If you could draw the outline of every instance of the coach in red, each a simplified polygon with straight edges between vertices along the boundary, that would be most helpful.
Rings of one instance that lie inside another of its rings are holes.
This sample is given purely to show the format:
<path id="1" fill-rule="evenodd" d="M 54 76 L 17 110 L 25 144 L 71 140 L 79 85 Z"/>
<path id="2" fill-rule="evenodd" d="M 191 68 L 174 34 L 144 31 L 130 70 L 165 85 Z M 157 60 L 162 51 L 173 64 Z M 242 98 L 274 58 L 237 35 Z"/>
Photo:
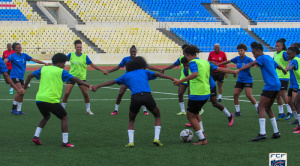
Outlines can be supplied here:
<path id="1" fill-rule="evenodd" d="M 208 61 L 212 62 L 214 64 L 218 64 L 222 62 L 227 61 L 227 59 L 226 54 L 222 51 L 220 51 L 220 46 L 217 42 L 214 46 L 214 51 L 210 52 L 208 59 Z M 228 74 L 225 74 L 218 71 L 213 71 L 212 70 L 211 75 L 215 82 L 216 81 L 217 81 L 218 89 L 218 102 L 222 102 L 222 98 L 223 84 L 224 77 L 227 78 Z M 219 67 L 223 68 L 227 68 L 227 65 L 220 65 Z"/>
<path id="2" fill-rule="evenodd" d="M 3 53 L 3 57 L 2 58 L 3 60 L 7 58 L 12 54 L 16 52 L 12 50 L 12 46 L 11 43 L 8 43 L 7 46 L 7 51 L 6 49 Z M 6 65 L 6 66 L 8 70 L 8 74 L 9 76 L 12 69 L 12 65 L 11 62 L 7 62 Z M 10 85 L 9 93 L 12 94 L 13 94 L 13 89 Z M 7 84 L 9 83 L 7 82 L 6 82 Z"/>

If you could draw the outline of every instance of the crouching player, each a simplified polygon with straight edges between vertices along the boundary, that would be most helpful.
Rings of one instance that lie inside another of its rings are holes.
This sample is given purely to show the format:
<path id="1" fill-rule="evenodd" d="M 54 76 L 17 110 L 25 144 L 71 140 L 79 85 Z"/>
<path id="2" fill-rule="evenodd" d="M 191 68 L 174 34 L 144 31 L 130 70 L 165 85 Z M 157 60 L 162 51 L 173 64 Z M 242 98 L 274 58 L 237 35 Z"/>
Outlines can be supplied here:
<path id="1" fill-rule="evenodd" d="M 184 51 L 189 62 L 189 76 L 183 79 L 179 80 L 175 79 L 174 82 L 175 85 L 180 85 L 181 83 L 189 81 L 190 92 L 187 110 L 187 117 L 191 124 L 195 132 L 199 139 L 194 145 L 204 145 L 208 143 L 201 129 L 202 121 L 199 112 L 202 108 L 209 98 L 211 93 L 210 88 L 209 80 L 210 76 L 210 72 L 212 64 L 205 60 L 199 59 L 196 55 L 201 51 L 197 47 L 193 45 L 188 45 L 184 50 Z M 238 74 L 238 72 L 231 70 L 227 69 L 223 69 L 226 73 Z"/>
<path id="2" fill-rule="evenodd" d="M 130 107 L 128 129 L 129 143 L 124 147 L 134 147 L 134 129 L 135 131 L 134 122 L 136 117 L 142 105 L 143 105 L 154 115 L 155 119 L 155 137 L 153 143 L 158 146 L 163 146 L 159 138 L 161 129 L 161 122 L 160 111 L 157 105 L 152 96 L 148 80 L 156 79 L 156 77 L 166 78 L 172 80 L 175 78 L 160 73 L 156 73 L 151 71 L 145 70 L 147 67 L 147 63 L 143 57 L 136 57 L 127 63 L 126 66 L 127 73 L 118 78 L 114 80 L 110 81 L 97 85 L 95 90 L 102 87 L 112 85 L 117 83 L 117 84 L 121 85 L 125 84 L 132 92 Z"/>
<path id="3" fill-rule="evenodd" d="M 43 117 L 40 121 L 37 128 L 32 141 L 37 145 L 41 145 L 41 142 L 39 138 L 41 132 L 50 118 L 51 115 L 50 112 L 56 116 L 61 120 L 62 136 L 63 140 L 62 147 L 74 147 L 74 145 L 70 144 L 68 140 L 68 120 L 67 113 L 60 103 L 60 98 L 62 94 L 63 88 L 63 82 L 72 81 L 83 85 L 92 89 L 92 86 L 77 78 L 73 76 L 63 69 L 65 66 L 65 62 L 69 60 L 66 55 L 61 53 L 57 53 L 52 57 L 52 61 L 53 65 L 51 66 L 45 66 L 34 72 L 28 75 L 24 88 L 26 89 L 32 78 L 35 77 L 40 80 L 39 89 L 36 96 L 36 103 Z"/>

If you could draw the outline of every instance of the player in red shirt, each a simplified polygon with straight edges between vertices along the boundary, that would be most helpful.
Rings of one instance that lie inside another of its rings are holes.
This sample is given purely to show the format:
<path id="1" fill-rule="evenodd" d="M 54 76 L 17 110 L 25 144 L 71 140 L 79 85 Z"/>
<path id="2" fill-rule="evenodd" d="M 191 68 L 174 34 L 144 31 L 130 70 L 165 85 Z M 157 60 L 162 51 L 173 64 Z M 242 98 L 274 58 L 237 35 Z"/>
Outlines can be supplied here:
<path id="1" fill-rule="evenodd" d="M 222 51 L 220 51 L 220 46 L 217 42 L 214 46 L 214 51 L 210 52 L 208 59 L 208 61 L 213 63 L 214 64 L 218 64 L 222 62 L 227 61 L 227 59 L 226 54 Z M 221 97 L 222 99 L 223 83 L 224 77 L 227 78 L 228 74 L 222 73 L 218 71 L 212 71 L 211 74 L 212 78 L 217 82 L 218 88 L 218 102 L 222 102 L 222 101 Z M 220 65 L 219 67 L 223 68 L 227 68 L 227 65 Z"/>
<path id="2" fill-rule="evenodd" d="M 7 58 L 12 54 L 16 52 L 12 50 L 12 46 L 11 43 L 8 43 L 7 46 L 7 51 L 6 49 L 3 53 L 3 57 L 2 58 L 3 60 Z M 7 62 L 6 65 L 6 66 L 8 70 L 7 74 L 10 75 L 11 69 L 12 71 L 12 66 L 11 62 Z M 9 94 L 13 94 L 13 86 L 12 88 L 6 80 L 6 83 L 10 86 L 9 93 Z"/>

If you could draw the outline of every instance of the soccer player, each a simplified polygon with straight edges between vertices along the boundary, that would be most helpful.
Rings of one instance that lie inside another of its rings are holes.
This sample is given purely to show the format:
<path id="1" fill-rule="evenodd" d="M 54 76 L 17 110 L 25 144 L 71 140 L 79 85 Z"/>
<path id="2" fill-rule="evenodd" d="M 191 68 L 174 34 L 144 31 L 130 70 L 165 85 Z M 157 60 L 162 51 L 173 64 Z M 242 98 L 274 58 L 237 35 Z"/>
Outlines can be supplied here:
<path id="1" fill-rule="evenodd" d="M 178 115 L 186 115 L 185 107 L 184 102 L 184 101 L 183 97 L 185 92 L 187 88 L 187 82 L 185 82 L 181 84 L 178 88 L 178 95 L 179 103 L 181 110 L 182 111 L 176 114 Z M 183 72 L 184 68 L 182 63 L 181 62 L 181 61 L 185 56 L 183 51 L 183 56 L 179 57 L 175 63 L 161 70 L 163 71 L 161 71 L 163 74 L 165 70 L 171 69 L 175 67 L 175 66 L 179 66 L 180 64 L 181 68 L 181 75 L 180 79 L 186 78 L 185 77 L 185 76 Z M 185 43 L 182 47 L 182 50 L 184 50 L 184 48 L 188 45 L 186 44 Z"/>
<path id="2" fill-rule="evenodd" d="M 242 91 L 244 87 L 245 89 L 245 93 L 247 97 L 251 102 L 254 105 L 256 112 L 257 110 L 258 105 L 255 99 L 252 95 L 253 79 L 250 72 L 250 69 L 246 69 L 239 72 L 236 84 L 235 83 L 234 94 L 234 102 L 236 110 L 234 116 L 241 116 L 240 110 L 239 97 L 239 96 Z M 218 64 L 218 66 L 230 63 L 233 62 L 231 63 L 237 64 L 237 67 L 238 69 L 244 66 L 249 63 L 253 62 L 253 60 L 244 54 L 247 50 L 247 46 L 246 45 L 241 43 L 237 47 L 237 51 L 238 49 L 239 56 L 236 57 L 232 59 Z"/>
<path id="3" fill-rule="evenodd" d="M 291 108 L 294 115 L 294 117 L 295 119 L 291 122 L 288 124 L 298 124 L 299 122 L 297 116 L 297 112 L 294 104 L 295 102 L 295 98 L 297 94 L 298 88 L 299 90 L 299 85 L 296 79 L 294 74 L 294 70 L 290 70 L 290 85 L 288 93 L 288 101 L 289 105 Z M 295 47 L 300 48 L 300 43 L 294 43 L 289 47 Z M 300 55 L 296 55 L 296 57 L 300 58 Z M 292 61 L 291 59 L 290 61 Z"/>
<path id="4" fill-rule="evenodd" d="M 15 53 L 10 55 L 9 57 L 4 60 L 5 63 L 10 62 L 12 63 L 12 70 L 10 74 L 10 76 L 12 79 L 12 80 L 18 89 L 24 88 L 24 76 L 26 68 L 26 61 L 32 61 L 40 64 L 49 65 L 49 64 L 33 58 L 27 54 L 26 53 L 22 53 L 22 47 L 20 43 L 13 43 L 12 48 L 15 52 Z M 24 115 L 25 113 L 21 110 L 23 98 L 23 94 L 17 93 L 14 98 L 13 104 L 11 112 L 12 113 L 16 115 Z"/>
<path id="5" fill-rule="evenodd" d="M 282 71 L 278 69 L 276 69 L 277 74 L 281 83 L 281 87 L 280 91 L 277 95 L 277 101 L 279 112 L 279 116 L 278 114 L 277 120 L 280 120 L 284 118 L 285 116 L 285 120 L 289 120 L 293 115 L 291 108 L 288 103 L 288 98 L 286 94 L 287 88 L 288 88 L 289 80 L 290 76 L 288 71 L 288 74 L 284 75 Z M 274 61 L 284 68 L 286 68 L 287 67 L 289 62 L 288 61 L 286 50 L 287 50 L 285 43 L 286 40 L 284 39 L 280 39 L 276 42 L 275 46 L 276 52 L 275 50 L 274 57 Z M 284 101 L 288 112 L 287 115 L 284 112 L 282 98 Z"/>
<path id="6" fill-rule="evenodd" d="M 214 80 L 213 80 L 211 76 L 209 78 L 210 89 L 211 91 L 210 98 L 213 106 L 218 109 L 225 114 L 228 119 L 229 123 L 230 128 L 233 124 L 234 123 L 233 114 L 228 111 L 224 106 L 217 102 L 216 91 L 216 84 Z M 188 73 L 189 67 L 189 63 L 186 57 L 185 57 L 181 59 L 181 63 L 182 63 L 184 67 L 184 71 L 183 72 L 186 78 L 189 74 Z M 211 65 L 211 70 L 216 70 L 218 67 L 212 64 Z M 191 127 L 191 124 L 187 123 L 186 126 Z M 204 133 L 204 129 L 202 125 L 202 130 Z M 222 68 L 219 69 L 222 70 Z M 201 113 L 200 114 L 201 116 Z"/>
<path id="7" fill-rule="evenodd" d="M 2 58 L 3 60 L 7 58 L 12 54 L 16 52 L 12 50 L 12 46 L 11 43 L 8 43 L 7 46 L 7 51 L 6 49 L 3 53 L 3 57 Z M 8 70 L 7 73 L 10 77 L 10 73 L 12 69 L 12 65 L 11 62 L 7 62 L 6 65 Z M 9 94 L 13 94 L 13 87 L 9 85 L 10 86 L 9 93 Z M 5 82 L 8 84 L 9 84 L 7 81 Z"/>
<path id="8" fill-rule="evenodd" d="M 253 138 L 252 141 L 257 141 L 268 138 L 267 137 L 266 132 L 265 122 L 266 124 L 266 114 L 264 113 L 267 113 L 270 119 L 271 123 L 273 127 L 274 133 L 271 138 L 271 139 L 275 139 L 280 137 L 280 134 L 277 125 L 276 119 L 271 107 L 273 104 L 277 94 L 278 93 L 280 89 L 280 85 L 281 85 L 277 74 L 275 68 L 279 68 L 281 70 L 286 74 L 285 70 L 279 65 L 268 55 L 264 55 L 263 51 L 263 47 L 262 45 L 257 43 L 258 42 L 254 42 L 252 43 L 251 44 L 252 52 L 256 60 L 238 69 L 237 71 L 241 71 L 249 68 L 255 65 L 259 66 L 265 83 L 259 102 L 258 107 L 260 130 L 260 132 L 257 137 Z"/>
<path id="9" fill-rule="evenodd" d="M 135 58 L 137 53 L 137 50 L 135 46 L 133 45 L 130 49 L 130 56 L 126 57 L 124 57 L 119 65 L 110 70 L 106 71 L 106 74 L 108 74 L 115 71 L 119 70 L 120 68 L 124 68 L 128 62 Z M 113 115 L 117 115 L 119 108 L 119 107 L 122 97 L 126 91 L 127 89 L 127 87 L 124 83 L 120 88 L 119 94 L 118 94 L 115 106 L 115 110 L 110 114 Z M 162 71 L 152 66 L 148 65 L 147 64 L 147 68 L 151 70 L 160 71 Z M 144 114 L 145 115 L 149 115 L 145 106 L 142 106 Z"/>
<path id="10" fill-rule="evenodd" d="M 25 84 L 25 89 L 26 89 L 32 78 L 35 77 L 40 80 L 39 89 L 36 96 L 36 104 L 40 112 L 43 116 L 38 125 L 35 132 L 34 136 L 32 140 L 37 146 L 42 144 L 39 137 L 42 130 L 44 128 L 51 116 L 50 112 L 51 113 L 61 120 L 61 124 L 62 136 L 63 140 L 62 143 L 62 147 L 74 147 L 74 145 L 70 144 L 68 140 L 68 120 L 67 113 L 60 103 L 60 99 L 62 94 L 63 88 L 63 82 L 73 81 L 74 82 L 79 83 L 84 86 L 92 88 L 92 86 L 83 81 L 78 78 L 73 76 L 63 69 L 65 67 L 65 63 L 68 59 L 67 56 L 61 53 L 57 53 L 52 57 L 52 61 L 53 65 L 51 66 L 45 66 L 31 73 L 27 78 Z"/>
<path id="11" fill-rule="evenodd" d="M 199 59 L 196 55 L 201 51 L 197 47 L 193 45 L 188 45 L 184 50 L 184 51 L 189 62 L 189 76 L 183 79 L 179 80 L 175 79 L 174 84 L 179 86 L 181 83 L 189 81 L 189 86 L 190 92 L 187 110 L 187 117 L 191 124 L 195 132 L 199 139 L 194 145 L 204 145 L 208 143 L 201 129 L 203 129 L 201 117 L 199 114 L 199 112 L 205 103 L 206 103 L 210 96 L 210 87 L 209 83 L 210 71 L 212 64 L 205 60 Z M 237 72 L 228 69 L 224 69 L 225 71 L 230 73 L 237 74 Z"/>
<path id="12" fill-rule="evenodd" d="M 156 77 L 166 78 L 174 81 L 174 78 L 161 73 L 156 73 L 151 71 L 145 70 L 148 66 L 144 58 L 142 57 L 137 57 L 130 61 L 126 64 L 126 68 L 127 72 L 120 77 L 114 80 L 110 81 L 97 85 L 95 90 L 105 86 L 109 86 L 114 84 L 125 85 L 132 91 L 131 98 L 131 103 L 130 105 L 128 129 L 129 143 L 124 147 L 134 147 L 134 134 L 135 130 L 134 123 L 136 117 L 139 111 L 141 106 L 143 105 L 154 115 L 155 119 L 155 135 L 153 143 L 158 146 L 163 146 L 159 138 L 161 129 L 161 122 L 160 111 L 151 94 L 150 86 L 148 81 L 151 80 L 156 79 Z"/>
<path id="13" fill-rule="evenodd" d="M 222 62 L 227 61 L 227 59 L 226 54 L 222 51 L 220 51 L 220 46 L 217 42 L 214 46 L 214 51 L 210 52 L 208 59 L 208 61 L 213 63 L 214 64 L 218 64 Z M 218 71 L 213 71 L 211 74 L 212 78 L 217 82 L 218 88 L 218 102 L 222 102 L 222 96 L 223 86 L 224 76 L 226 79 L 228 75 L 227 73 L 223 73 Z M 227 65 L 220 65 L 219 67 L 223 68 L 227 68 Z"/>
<path id="14" fill-rule="evenodd" d="M 69 73 L 74 76 L 86 82 L 87 65 L 89 65 L 93 68 L 100 71 L 104 74 L 105 73 L 107 73 L 94 64 L 92 62 L 89 58 L 85 53 L 82 53 L 82 43 L 79 39 L 74 42 L 75 50 L 77 51 L 68 54 L 67 56 L 71 66 Z M 84 97 L 86 108 L 86 112 L 89 116 L 95 114 L 91 111 L 90 106 L 90 99 L 88 94 L 87 87 L 81 84 L 77 84 L 80 89 Z M 66 85 L 66 89 L 63 98 L 62 105 L 65 109 L 67 102 L 68 98 L 76 82 L 72 81 L 68 81 Z"/>
<path id="15" fill-rule="evenodd" d="M 296 88 L 295 83 L 298 87 L 295 99 L 295 104 L 297 112 L 298 126 L 293 130 L 297 130 L 292 133 L 300 133 L 300 120 L 299 122 L 300 114 L 300 92 L 299 88 L 300 82 L 300 72 L 299 68 L 300 64 L 300 59 L 298 55 L 300 52 L 298 47 L 289 47 L 287 51 L 287 56 L 290 61 L 291 59 L 291 62 L 288 68 L 284 69 L 287 71 L 290 71 L 291 77 L 291 84 L 295 85 L 294 86 L 294 89 L 292 89 L 292 99 L 294 96 L 294 91 L 295 93 L 297 86 Z"/>

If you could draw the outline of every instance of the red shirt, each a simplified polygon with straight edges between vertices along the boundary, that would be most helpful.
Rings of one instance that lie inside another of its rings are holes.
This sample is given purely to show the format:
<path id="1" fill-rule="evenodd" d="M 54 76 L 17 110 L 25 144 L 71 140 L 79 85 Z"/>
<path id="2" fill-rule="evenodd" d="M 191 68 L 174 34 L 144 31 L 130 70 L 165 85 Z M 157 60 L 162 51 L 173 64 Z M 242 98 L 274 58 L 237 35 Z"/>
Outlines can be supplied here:
<path id="1" fill-rule="evenodd" d="M 217 63 L 218 64 L 222 62 L 227 61 L 227 59 L 226 54 L 222 51 L 221 50 L 218 54 L 216 53 L 214 52 L 216 51 L 211 51 L 213 52 L 210 52 L 208 59 L 208 61 L 213 61 Z M 220 65 L 219 67 L 225 68 L 225 65 Z M 219 72 L 217 71 L 212 71 L 215 72 Z"/>
<path id="2" fill-rule="evenodd" d="M 16 52 L 12 50 L 10 51 L 7 50 L 3 52 L 3 58 L 5 59 L 9 57 L 9 55 L 10 55 L 15 53 Z M 11 62 L 7 62 L 6 65 L 8 70 L 11 70 L 12 69 L 12 65 Z"/>

